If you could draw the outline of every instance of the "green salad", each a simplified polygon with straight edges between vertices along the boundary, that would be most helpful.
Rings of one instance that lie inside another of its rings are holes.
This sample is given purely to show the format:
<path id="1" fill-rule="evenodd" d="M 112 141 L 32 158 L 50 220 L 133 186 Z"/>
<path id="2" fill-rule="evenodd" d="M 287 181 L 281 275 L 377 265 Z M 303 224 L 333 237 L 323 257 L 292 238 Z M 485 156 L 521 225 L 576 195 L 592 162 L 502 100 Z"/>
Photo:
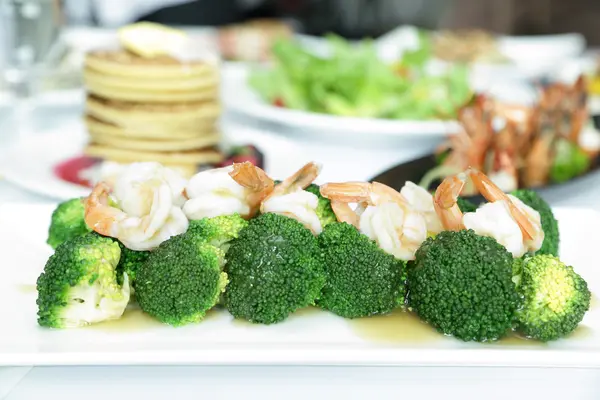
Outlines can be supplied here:
<path id="1" fill-rule="evenodd" d="M 397 62 L 390 64 L 379 59 L 373 41 L 365 40 L 355 45 L 339 37 L 331 35 L 326 38 L 332 53 L 327 57 L 316 56 L 294 40 L 280 40 L 273 47 L 273 64 L 267 68 L 256 68 L 249 77 L 250 86 L 266 101 L 277 106 L 298 110 L 352 117 L 422 120 L 455 118 L 458 108 L 470 100 L 472 94 L 468 82 L 468 71 L 464 65 L 452 65 L 441 74 L 433 74 L 426 69 L 433 56 L 428 35 L 422 34 L 418 48 L 404 53 Z"/>

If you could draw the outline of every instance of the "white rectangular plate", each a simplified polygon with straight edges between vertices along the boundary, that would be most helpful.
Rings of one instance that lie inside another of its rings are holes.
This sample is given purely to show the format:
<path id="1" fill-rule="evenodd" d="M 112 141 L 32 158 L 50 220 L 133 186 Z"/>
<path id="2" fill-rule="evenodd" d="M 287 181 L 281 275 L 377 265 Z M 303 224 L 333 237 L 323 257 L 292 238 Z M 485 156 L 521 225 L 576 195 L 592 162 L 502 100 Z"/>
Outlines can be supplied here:
<path id="1" fill-rule="evenodd" d="M 382 365 L 457 366 L 511 366 L 600 367 L 600 309 L 597 303 L 587 315 L 573 337 L 542 345 L 531 342 L 506 341 L 493 344 L 467 343 L 432 333 L 429 327 L 412 323 L 408 325 L 393 319 L 375 322 L 387 330 L 396 329 L 400 332 L 395 340 L 387 333 L 376 339 L 370 321 L 348 321 L 323 311 L 300 312 L 280 324 L 268 326 L 253 325 L 237 322 L 224 310 L 213 312 L 200 324 L 179 328 L 172 328 L 152 321 L 136 310 L 129 311 L 124 320 L 89 328 L 70 330 L 50 330 L 37 326 L 35 282 L 51 252 L 45 242 L 52 206 L 3 204 L 0 208 L 0 365 L 76 365 L 197 364 Z M 600 292 L 600 271 L 597 265 L 597 230 L 600 225 L 600 214 L 594 211 L 571 209 L 556 209 L 561 231 L 561 258 L 572 265 L 587 280 L 595 298 Z M 402 333 L 409 326 L 410 332 Z"/>

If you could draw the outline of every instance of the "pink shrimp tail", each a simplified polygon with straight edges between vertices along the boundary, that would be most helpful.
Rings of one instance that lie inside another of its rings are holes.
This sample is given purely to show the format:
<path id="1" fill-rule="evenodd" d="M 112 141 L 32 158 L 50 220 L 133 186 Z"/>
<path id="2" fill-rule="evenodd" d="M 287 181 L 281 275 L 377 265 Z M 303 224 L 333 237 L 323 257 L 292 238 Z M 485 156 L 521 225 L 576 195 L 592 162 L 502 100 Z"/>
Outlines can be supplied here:
<path id="1" fill-rule="evenodd" d="M 108 184 L 104 182 L 99 182 L 93 189 L 89 196 L 85 199 L 84 203 L 85 209 L 84 214 L 84 218 L 87 225 L 96 232 L 102 235 L 108 236 L 112 236 L 112 228 L 115 221 L 116 214 L 116 210 L 108 205 L 108 196 L 111 190 Z"/>

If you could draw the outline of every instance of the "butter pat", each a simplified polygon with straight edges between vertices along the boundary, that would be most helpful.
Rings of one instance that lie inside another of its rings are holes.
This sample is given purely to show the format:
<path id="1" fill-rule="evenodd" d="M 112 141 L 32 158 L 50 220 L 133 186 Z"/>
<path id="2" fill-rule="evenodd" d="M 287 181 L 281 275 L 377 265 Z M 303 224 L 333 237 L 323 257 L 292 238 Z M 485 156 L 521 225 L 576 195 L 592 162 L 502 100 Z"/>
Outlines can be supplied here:
<path id="1" fill-rule="evenodd" d="M 151 58 L 163 55 L 170 55 L 186 47 L 188 38 L 185 32 L 159 24 L 148 22 L 141 22 L 134 24 L 125 26 L 119 29 L 118 36 L 122 46 L 129 51 L 145 58 Z"/>

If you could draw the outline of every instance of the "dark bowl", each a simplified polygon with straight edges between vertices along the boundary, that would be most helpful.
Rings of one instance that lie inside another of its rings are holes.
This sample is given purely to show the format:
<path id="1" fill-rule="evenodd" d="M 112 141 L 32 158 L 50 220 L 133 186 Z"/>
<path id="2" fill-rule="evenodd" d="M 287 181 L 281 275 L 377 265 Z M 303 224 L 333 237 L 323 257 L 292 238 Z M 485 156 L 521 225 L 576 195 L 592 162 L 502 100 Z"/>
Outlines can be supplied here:
<path id="1" fill-rule="evenodd" d="M 370 181 L 376 181 L 387 185 L 399 191 L 408 180 L 418 184 L 427 172 L 437 166 L 435 155 L 431 154 L 426 156 L 395 166 L 370 179 Z M 596 157 L 592 162 L 589 170 L 585 173 L 566 182 L 560 183 L 550 183 L 542 187 L 531 188 L 543 196 L 545 192 L 560 188 L 562 190 L 591 174 L 600 171 L 600 157 Z M 477 203 L 483 201 L 482 197 L 478 195 L 476 196 L 470 196 L 465 198 Z M 434 190 L 440 182 L 433 182 L 429 189 Z"/>

